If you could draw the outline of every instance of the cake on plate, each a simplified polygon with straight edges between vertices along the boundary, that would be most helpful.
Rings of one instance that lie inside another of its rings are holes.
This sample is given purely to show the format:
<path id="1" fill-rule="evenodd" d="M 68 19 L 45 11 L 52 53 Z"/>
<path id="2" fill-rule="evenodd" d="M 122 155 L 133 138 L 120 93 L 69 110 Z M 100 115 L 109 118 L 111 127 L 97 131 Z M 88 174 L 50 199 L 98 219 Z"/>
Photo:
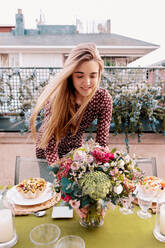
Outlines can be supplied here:
<path id="1" fill-rule="evenodd" d="M 28 199 L 33 199 L 39 197 L 44 191 L 46 187 L 47 183 L 43 178 L 29 178 L 24 180 L 16 186 L 17 191 L 25 198 Z"/>
<path id="2" fill-rule="evenodd" d="M 154 176 L 146 176 L 143 180 L 142 182 L 141 180 L 141 185 L 144 186 L 148 187 L 149 188 L 154 188 L 152 189 L 158 188 L 162 190 L 164 190 L 165 188 L 165 181 L 162 179 L 158 177 Z"/>
<path id="3" fill-rule="evenodd" d="M 156 213 L 156 199 L 159 195 L 159 193 L 163 191 L 164 189 L 165 191 L 165 180 L 162 179 L 158 177 L 154 176 L 146 176 L 137 186 L 137 190 L 139 186 L 144 188 L 149 189 L 156 192 L 155 195 L 154 199 L 153 200 L 151 208 L 152 212 L 152 213 Z M 133 202 L 134 203 L 137 205 L 138 205 L 138 200 L 136 197 Z"/>

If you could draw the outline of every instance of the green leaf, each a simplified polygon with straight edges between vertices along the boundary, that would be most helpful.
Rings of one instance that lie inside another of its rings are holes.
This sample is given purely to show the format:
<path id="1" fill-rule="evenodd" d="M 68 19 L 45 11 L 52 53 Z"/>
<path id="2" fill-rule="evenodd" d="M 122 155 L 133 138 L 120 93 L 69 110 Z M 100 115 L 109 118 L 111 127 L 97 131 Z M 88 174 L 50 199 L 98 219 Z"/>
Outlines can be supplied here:
<path id="1" fill-rule="evenodd" d="M 62 191 L 68 194 L 72 192 L 72 188 L 71 185 L 72 187 L 72 182 L 70 181 L 65 177 L 64 177 L 61 179 Z"/>
<path id="2" fill-rule="evenodd" d="M 53 167 L 49 167 L 49 170 L 52 171 L 53 171 L 54 175 L 55 173 L 56 175 L 59 170 L 59 165 L 53 165 Z"/>
<path id="3" fill-rule="evenodd" d="M 114 148 L 109 152 L 113 154 L 115 153 L 117 149 L 115 148 Z"/>

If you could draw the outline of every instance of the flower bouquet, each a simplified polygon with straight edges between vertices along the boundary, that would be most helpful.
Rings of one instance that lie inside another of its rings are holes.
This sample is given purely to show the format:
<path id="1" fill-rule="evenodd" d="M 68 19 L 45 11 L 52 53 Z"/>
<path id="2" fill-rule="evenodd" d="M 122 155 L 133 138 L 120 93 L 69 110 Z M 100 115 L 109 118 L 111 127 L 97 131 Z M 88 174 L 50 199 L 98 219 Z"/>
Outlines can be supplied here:
<path id="1" fill-rule="evenodd" d="M 99 226 L 104 223 L 103 218 L 108 207 L 117 205 L 122 206 L 122 199 L 129 196 L 135 190 L 136 182 L 141 179 L 141 173 L 140 169 L 136 167 L 134 160 L 125 152 L 116 151 L 116 149 L 111 150 L 107 147 L 102 147 L 91 139 L 89 141 L 83 144 L 80 148 L 73 150 L 60 160 L 59 160 L 52 166 L 52 170 L 55 174 L 55 189 L 57 192 L 61 191 L 61 197 L 66 202 L 77 212 L 80 217 L 80 223 L 84 226 Z"/>

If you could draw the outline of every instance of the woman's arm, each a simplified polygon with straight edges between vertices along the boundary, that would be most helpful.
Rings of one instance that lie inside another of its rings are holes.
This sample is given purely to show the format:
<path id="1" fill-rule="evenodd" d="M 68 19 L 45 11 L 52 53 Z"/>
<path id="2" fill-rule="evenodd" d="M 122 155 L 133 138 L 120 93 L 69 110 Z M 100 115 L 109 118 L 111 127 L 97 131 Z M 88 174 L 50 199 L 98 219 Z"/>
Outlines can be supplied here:
<path id="1" fill-rule="evenodd" d="M 112 98 L 108 91 L 104 90 L 102 93 L 104 94 L 101 97 L 101 101 L 98 102 L 99 108 L 98 120 L 97 127 L 97 131 L 96 142 L 97 142 L 102 146 L 106 146 L 108 143 L 109 132 L 111 119 L 112 115 L 112 107 L 113 103 L 112 102 Z"/>
<path id="2" fill-rule="evenodd" d="M 44 150 L 45 156 L 45 157 L 49 165 L 53 163 L 57 160 L 59 159 L 58 152 L 58 147 L 56 146 L 56 142 L 55 137 L 52 137 L 47 146 L 46 147 L 45 152 Z"/>
<path id="3" fill-rule="evenodd" d="M 45 105 L 44 114 L 44 119 L 43 123 L 40 128 L 37 135 L 36 150 L 36 157 L 39 158 L 43 158 L 47 160 L 48 164 L 52 164 L 53 163 L 57 160 L 59 159 L 58 156 L 58 147 L 56 146 L 56 142 L 55 137 L 52 137 L 48 143 L 45 149 L 40 148 L 39 143 L 42 138 L 42 136 L 44 133 L 46 125 L 50 118 L 51 114 L 51 107 L 49 102 Z"/>

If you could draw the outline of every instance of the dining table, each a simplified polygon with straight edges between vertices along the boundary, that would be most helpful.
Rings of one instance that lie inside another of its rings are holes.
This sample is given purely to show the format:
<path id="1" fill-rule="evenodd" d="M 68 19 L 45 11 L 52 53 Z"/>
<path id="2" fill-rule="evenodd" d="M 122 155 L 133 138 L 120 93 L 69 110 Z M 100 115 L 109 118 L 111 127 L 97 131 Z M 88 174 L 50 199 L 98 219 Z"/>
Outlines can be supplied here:
<path id="1" fill-rule="evenodd" d="M 114 209 L 111 208 L 107 210 L 104 220 L 104 224 L 102 226 L 95 228 L 86 228 L 81 226 L 79 222 L 79 216 L 73 211 L 73 218 L 59 218 L 61 219 L 52 218 L 52 211 L 53 207 L 46 210 L 46 215 L 42 217 L 38 217 L 31 215 L 15 216 L 15 224 L 16 230 L 18 237 L 18 243 L 13 247 L 18 248 L 31 248 L 36 247 L 31 243 L 29 235 L 31 230 L 36 226 L 45 223 L 52 223 L 58 225 L 61 230 L 60 238 L 67 235 L 77 235 L 84 239 L 86 248 L 147 248 L 154 248 L 165 247 L 165 244 L 159 241 L 155 238 L 153 234 L 153 230 L 155 226 L 155 215 L 153 214 L 151 218 L 147 219 L 140 219 L 137 215 L 138 206 L 134 206 L 134 210 L 133 214 L 125 215 L 120 212 L 118 206 Z"/>

